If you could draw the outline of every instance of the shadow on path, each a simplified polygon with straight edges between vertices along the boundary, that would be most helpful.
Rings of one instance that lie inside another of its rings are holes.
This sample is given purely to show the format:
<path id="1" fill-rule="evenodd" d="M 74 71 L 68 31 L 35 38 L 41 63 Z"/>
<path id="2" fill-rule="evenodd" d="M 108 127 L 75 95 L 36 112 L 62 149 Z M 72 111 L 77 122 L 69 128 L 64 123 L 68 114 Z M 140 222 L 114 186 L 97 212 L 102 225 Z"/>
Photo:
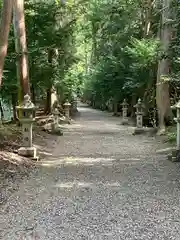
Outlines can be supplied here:
<path id="1" fill-rule="evenodd" d="M 31 178 L 22 184 L 19 191 L 15 193 L 1 211 L 0 218 L 0 238 L 4 240 L 28 239 L 59 240 L 63 239 L 72 240 L 113 240 L 163 240 L 167 239 L 179 240 L 180 232 L 180 175 L 180 166 L 167 161 L 164 154 L 157 154 L 156 150 L 164 148 L 155 138 L 144 136 L 132 136 L 130 128 L 119 125 L 120 118 L 113 117 L 108 113 L 95 110 L 82 105 L 80 109 L 80 114 L 75 123 L 65 129 L 64 136 L 57 138 L 52 148 L 46 150 L 49 154 L 41 161 L 37 170 L 31 174 Z"/>

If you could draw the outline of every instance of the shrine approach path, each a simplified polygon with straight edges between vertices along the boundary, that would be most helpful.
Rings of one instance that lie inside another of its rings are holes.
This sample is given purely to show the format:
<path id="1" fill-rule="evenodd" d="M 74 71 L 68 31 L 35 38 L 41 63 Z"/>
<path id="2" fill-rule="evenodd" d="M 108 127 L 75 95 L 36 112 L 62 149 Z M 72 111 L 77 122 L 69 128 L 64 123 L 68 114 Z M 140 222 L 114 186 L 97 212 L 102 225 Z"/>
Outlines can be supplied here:
<path id="1" fill-rule="evenodd" d="M 48 240 L 133 240 L 180 240 L 180 164 L 167 161 L 165 153 L 161 150 L 165 147 L 154 137 L 141 135 L 137 136 L 132 135 L 132 128 L 120 125 L 121 117 L 112 117 L 110 113 L 98 111 L 82 105 L 79 109 L 79 115 L 72 125 L 64 126 L 64 136 L 55 137 L 50 135 L 46 146 L 41 146 L 44 157 L 39 163 L 37 168 L 31 173 L 29 178 L 22 182 L 18 191 L 14 193 L 0 210 L 0 239 L 5 240 L 37 239 Z"/>

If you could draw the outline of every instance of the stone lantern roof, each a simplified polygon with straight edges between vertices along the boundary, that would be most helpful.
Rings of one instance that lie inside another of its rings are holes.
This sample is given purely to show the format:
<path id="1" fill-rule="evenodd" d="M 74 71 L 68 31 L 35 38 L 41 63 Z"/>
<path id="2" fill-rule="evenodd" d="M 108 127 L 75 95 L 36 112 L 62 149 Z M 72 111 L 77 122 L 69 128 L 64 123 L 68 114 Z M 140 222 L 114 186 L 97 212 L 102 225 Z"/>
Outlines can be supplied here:
<path id="1" fill-rule="evenodd" d="M 176 108 L 180 109 L 180 99 L 175 105 L 171 106 L 172 109 L 176 109 Z"/>
<path id="2" fill-rule="evenodd" d="M 137 104 L 133 106 L 136 108 L 145 108 L 145 107 L 140 98 L 139 97 Z"/>
<path id="3" fill-rule="evenodd" d="M 31 102 L 31 98 L 30 98 L 29 94 L 26 94 L 24 97 L 24 99 L 22 103 L 18 106 L 16 108 L 19 110 L 34 110 L 36 108 L 34 104 Z"/>
<path id="4" fill-rule="evenodd" d="M 129 104 L 127 103 L 126 99 L 124 99 L 122 104 L 120 104 L 124 107 L 128 107 Z"/>
<path id="5" fill-rule="evenodd" d="M 68 100 L 64 103 L 64 106 L 71 106 L 71 105 Z"/>

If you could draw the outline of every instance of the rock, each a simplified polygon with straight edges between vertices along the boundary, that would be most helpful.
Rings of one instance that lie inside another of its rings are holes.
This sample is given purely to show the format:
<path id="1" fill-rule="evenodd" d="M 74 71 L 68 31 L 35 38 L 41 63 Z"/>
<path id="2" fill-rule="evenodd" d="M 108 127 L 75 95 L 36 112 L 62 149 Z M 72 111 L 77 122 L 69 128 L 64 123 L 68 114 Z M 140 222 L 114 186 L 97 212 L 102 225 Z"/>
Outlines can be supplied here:
<path id="1" fill-rule="evenodd" d="M 63 134 L 62 130 L 60 129 L 62 128 L 54 128 L 56 129 L 52 129 L 49 133 L 50 133 L 54 135 L 62 136 Z"/>
<path id="2" fill-rule="evenodd" d="M 171 154 L 168 154 L 168 160 L 172 161 L 173 162 L 180 162 L 180 150 L 173 149 Z"/>
<path id="3" fill-rule="evenodd" d="M 156 134 L 157 130 L 157 128 L 149 127 L 145 127 L 139 128 L 135 127 L 133 133 L 131 134 L 135 135 L 142 134 L 147 134 L 148 136 L 152 136 Z"/>
<path id="4" fill-rule="evenodd" d="M 48 133 L 56 135 L 62 136 L 63 134 L 62 130 L 60 126 L 56 127 L 55 128 L 53 123 L 46 123 L 48 124 L 44 125 L 42 130 Z"/>
<path id="5" fill-rule="evenodd" d="M 42 129 L 45 131 L 50 131 L 52 128 L 52 123 L 46 123 L 43 127 L 42 125 Z"/>
<path id="6" fill-rule="evenodd" d="M 37 125 L 41 126 L 48 123 L 52 123 L 53 121 L 53 116 L 51 116 L 41 119 L 37 120 L 36 124 L 37 122 Z"/>
<path id="7" fill-rule="evenodd" d="M 37 155 L 37 151 L 35 147 L 22 147 L 18 149 L 18 154 L 21 156 L 25 157 L 29 157 L 35 160 L 39 159 L 38 158 Z"/>
<path id="8" fill-rule="evenodd" d="M 62 117 L 59 119 L 60 121 L 59 120 L 60 124 L 71 124 L 71 119 L 64 117 L 62 119 Z"/>

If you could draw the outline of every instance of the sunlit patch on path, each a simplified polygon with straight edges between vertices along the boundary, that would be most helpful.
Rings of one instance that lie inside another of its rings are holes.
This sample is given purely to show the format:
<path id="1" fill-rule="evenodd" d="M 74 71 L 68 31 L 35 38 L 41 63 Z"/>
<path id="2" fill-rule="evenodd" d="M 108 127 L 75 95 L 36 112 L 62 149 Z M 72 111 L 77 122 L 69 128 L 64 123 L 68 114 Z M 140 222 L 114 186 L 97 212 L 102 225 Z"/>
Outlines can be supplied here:
<path id="1" fill-rule="evenodd" d="M 132 136 L 130 127 L 120 126 L 121 118 L 113 117 L 108 113 L 102 112 L 83 106 L 79 108 L 80 113 L 72 125 L 66 125 L 63 130 L 65 135 L 55 138 L 49 138 L 48 146 L 37 146 L 42 159 L 36 163 L 37 167 L 28 179 L 22 183 L 18 192 L 14 193 L 7 203 L 0 211 L 0 239 L 7 240 L 34 239 L 53 240 L 101 240 L 118 240 L 122 239 L 133 240 L 145 240 L 152 239 L 156 240 L 167 239 L 179 240 L 180 232 L 179 216 L 180 210 L 180 198 L 179 181 L 180 166 L 167 161 L 166 154 L 169 150 L 154 138 L 146 135 Z"/>

